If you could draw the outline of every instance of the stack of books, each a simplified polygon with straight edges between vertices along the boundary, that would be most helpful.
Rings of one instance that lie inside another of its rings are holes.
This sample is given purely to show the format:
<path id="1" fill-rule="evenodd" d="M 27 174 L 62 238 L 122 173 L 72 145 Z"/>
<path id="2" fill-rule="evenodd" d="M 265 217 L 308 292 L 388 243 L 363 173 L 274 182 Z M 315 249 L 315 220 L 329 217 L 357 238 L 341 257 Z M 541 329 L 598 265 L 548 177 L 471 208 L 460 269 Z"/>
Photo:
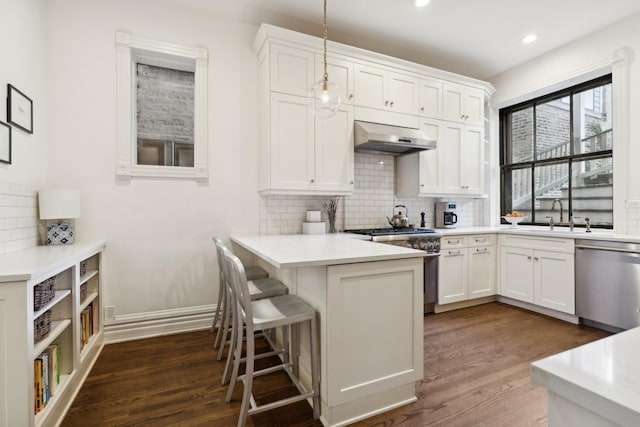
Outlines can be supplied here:
<path id="1" fill-rule="evenodd" d="M 58 344 L 53 344 L 47 348 L 39 357 L 34 360 L 35 397 L 35 412 L 36 414 L 45 408 L 50 399 L 55 393 L 57 388 L 60 383 L 60 349 Z"/>
<path id="2" fill-rule="evenodd" d="M 81 324 L 81 348 L 83 348 L 89 341 L 94 332 L 93 303 L 91 303 L 82 311 L 80 316 Z"/>

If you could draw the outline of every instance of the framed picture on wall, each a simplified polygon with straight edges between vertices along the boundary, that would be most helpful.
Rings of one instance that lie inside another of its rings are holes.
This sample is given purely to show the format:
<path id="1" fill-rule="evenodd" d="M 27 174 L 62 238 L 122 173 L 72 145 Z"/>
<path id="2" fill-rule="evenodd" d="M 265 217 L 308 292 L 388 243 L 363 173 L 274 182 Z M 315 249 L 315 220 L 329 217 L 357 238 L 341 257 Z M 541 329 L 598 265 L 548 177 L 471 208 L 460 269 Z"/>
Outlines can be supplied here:
<path id="1" fill-rule="evenodd" d="M 7 93 L 7 122 L 31 134 L 33 133 L 33 104 L 32 100 L 19 90 L 12 85 L 8 84 Z"/>
<path id="2" fill-rule="evenodd" d="M 7 124 L 1 121 L 0 122 L 0 162 L 4 163 L 11 164 L 11 127 Z"/>

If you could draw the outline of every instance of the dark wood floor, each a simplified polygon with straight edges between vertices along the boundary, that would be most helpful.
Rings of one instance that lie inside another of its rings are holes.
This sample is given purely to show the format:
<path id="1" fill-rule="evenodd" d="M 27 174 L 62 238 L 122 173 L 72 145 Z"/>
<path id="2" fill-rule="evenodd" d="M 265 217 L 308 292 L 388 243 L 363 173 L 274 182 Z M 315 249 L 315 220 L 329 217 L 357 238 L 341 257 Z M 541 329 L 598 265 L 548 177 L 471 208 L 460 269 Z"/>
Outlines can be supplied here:
<path id="1" fill-rule="evenodd" d="M 425 317 L 424 322 L 424 380 L 416 386 L 419 401 L 356 424 L 360 426 L 529 426 L 546 425 L 546 391 L 530 382 L 530 362 L 608 335 L 598 330 L 573 325 L 498 303 L 479 306 Z M 233 403 L 224 404 L 225 386 L 219 385 L 224 363 L 215 361 L 211 334 L 207 331 L 196 332 L 116 344 L 106 346 L 64 420 L 63 426 L 234 426 L 237 422 L 242 386 L 235 387 Z M 295 405 L 249 417 L 247 426 L 321 426 L 321 422 L 313 420 L 311 410 L 305 401 Z M 282 396 L 292 392 L 285 374 L 276 374 L 259 378 L 254 385 L 258 400 Z M 375 337 L 380 339 L 382 351 L 383 337 Z"/>

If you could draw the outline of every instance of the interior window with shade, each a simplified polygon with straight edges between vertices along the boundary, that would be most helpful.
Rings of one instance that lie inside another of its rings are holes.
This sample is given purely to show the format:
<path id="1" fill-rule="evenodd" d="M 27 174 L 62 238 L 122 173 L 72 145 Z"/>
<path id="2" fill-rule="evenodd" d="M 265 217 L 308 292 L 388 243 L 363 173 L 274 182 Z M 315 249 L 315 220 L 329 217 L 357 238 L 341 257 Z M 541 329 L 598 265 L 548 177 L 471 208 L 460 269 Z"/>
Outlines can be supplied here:
<path id="1" fill-rule="evenodd" d="M 572 217 L 576 225 L 584 224 L 586 217 L 593 227 L 613 228 L 613 161 L 612 90 L 611 74 L 603 77 L 557 92 L 500 110 L 501 182 L 501 215 L 517 211 L 527 217 L 525 223 L 547 225 L 552 219 L 555 224 L 568 224 Z"/>

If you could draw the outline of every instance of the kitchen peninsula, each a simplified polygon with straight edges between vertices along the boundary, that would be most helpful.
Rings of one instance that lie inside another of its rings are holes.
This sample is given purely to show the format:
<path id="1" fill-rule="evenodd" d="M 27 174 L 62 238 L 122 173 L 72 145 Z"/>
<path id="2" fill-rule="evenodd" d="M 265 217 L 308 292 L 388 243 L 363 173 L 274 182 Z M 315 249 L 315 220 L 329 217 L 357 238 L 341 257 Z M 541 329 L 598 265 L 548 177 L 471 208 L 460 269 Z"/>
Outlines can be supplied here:
<path id="1" fill-rule="evenodd" d="M 241 248 L 256 256 L 256 263 L 284 282 L 292 293 L 305 300 L 317 310 L 320 324 L 321 384 L 321 420 L 325 426 L 345 425 L 415 401 L 415 382 L 423 378 L 423 257 L 426 252 L 367 241 L 357 236 L 338 233 L 321 235 L 231 236 L 235 251 L 242 255 Z M 309 380 L 308 348 L 300 348 L 300 375 L 304 382 Z M 305 337 L 298 342 L 307 343 Z"/>

